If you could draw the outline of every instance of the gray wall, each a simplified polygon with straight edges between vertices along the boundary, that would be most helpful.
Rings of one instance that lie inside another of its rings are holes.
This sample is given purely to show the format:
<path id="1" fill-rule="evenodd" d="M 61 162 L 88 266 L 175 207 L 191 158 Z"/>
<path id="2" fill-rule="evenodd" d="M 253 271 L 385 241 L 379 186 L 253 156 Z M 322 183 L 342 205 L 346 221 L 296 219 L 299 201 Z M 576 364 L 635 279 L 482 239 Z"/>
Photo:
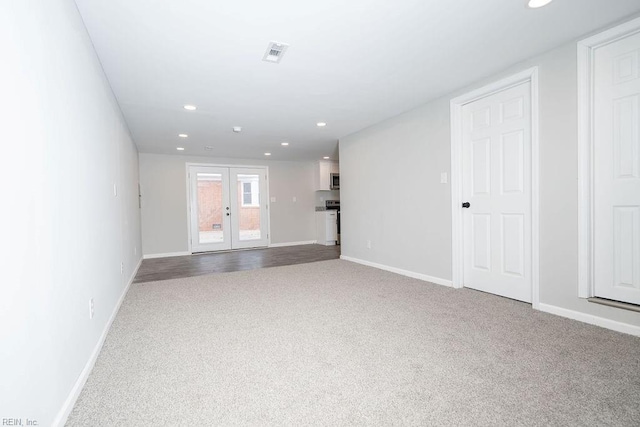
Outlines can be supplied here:
<path id="1" fill-rule="evenodd" d="M 187 156 L 175 156 L 140 153 L 140 178 L 142 193 L 142 221 L 143 251 L 144 255 L 151 255 L 184 252 L 188 251 L 188 219 L 186 169 L 186 163 L 200 163 L 230 165 L 252 165 L 269 167 L 269 195 L 276 198 L 276 203 L 270 203 L 271 244 L 299 242 L 315 240 L 315 222 L 314 209 L 315 203 L 313 162 L 270 161 L 242 159 L 233 159 Z M 293 202 L 295 196 L 297 201 Z"/>
<path id="2" fill-rule="evenodd" d="M 65 403 L 98 343 L 141 257 L 140 214 L 137 203 L 138 160 L 136 150 L 73 0 L 27 0 L 10 2 L 0 14 L 0 81 L 3 152 L 0 158 L 0 189 L 4 201 L 0 231 L 2 283 L 0 289 L 0 417 L 35 419 L 40 426 L 51 426 L 56 418 L 63 422 Z M 95 318 L 89 319 L 89 298 L 95 300 Z M 119 193 L 114 196 L 114 183 Z"/>
<path id="3" fill-rule="evenodd" d="M 440 172 L 450 169 L 448 104 L 448 100 L 440 100 L 346 138 L 340 141 L 341 185 L 342 254 L 348 256 L 439 278 L 451 279 L 451 245 L 450 186 L 440 184 Z M 371 240 L 371 249 L 367 248 L 367 240 Z"/>
<path id="4" fill-rule="evenodd" d="M 429 103 L 419 108 L 344 138 L 340 142 L 341 180 L 341 204 L 343 225 L 342 248 L 343 255 L 444 279 L 451 280 L 451 224 L 450 185 L 439 184 L 440 172 L 450 172 L 450 135 L 449 102 L 452 98 L 535 65 L 539 66 L 540 124 L 540 298 L 542 303 L 640 326 L 640 314 L 593 304 L 577 297 L 578 287 L 578 219 L 577 80 L 576 43 L 570 43 L 468 87 Z M 378 200 L 377 194 L 385 194 L 385 201 Z M 367 250 L 366 243 L 370 239 L 373 247 Z"/>
<path id="5" fill-rule="evenodd" d="M 332 190 L 330 191 L 315 191 L 315 206 L 324 207 L 327 200 L 340 200 L 340 190 Z"/>

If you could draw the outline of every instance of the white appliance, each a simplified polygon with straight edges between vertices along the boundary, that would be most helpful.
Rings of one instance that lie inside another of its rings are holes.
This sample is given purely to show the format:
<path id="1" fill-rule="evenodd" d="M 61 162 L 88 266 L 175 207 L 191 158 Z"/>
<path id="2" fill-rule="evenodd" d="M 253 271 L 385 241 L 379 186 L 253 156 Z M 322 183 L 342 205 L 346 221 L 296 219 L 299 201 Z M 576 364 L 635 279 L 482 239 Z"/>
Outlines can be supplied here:
<path id="1" fill-rule="evenodd" d="M 327 210 L 325 211 L 316 211 L 316 227 L 317 243 L 323 245 L 329 246 L 336 245 L 338 240 L 338 210 Z"/>

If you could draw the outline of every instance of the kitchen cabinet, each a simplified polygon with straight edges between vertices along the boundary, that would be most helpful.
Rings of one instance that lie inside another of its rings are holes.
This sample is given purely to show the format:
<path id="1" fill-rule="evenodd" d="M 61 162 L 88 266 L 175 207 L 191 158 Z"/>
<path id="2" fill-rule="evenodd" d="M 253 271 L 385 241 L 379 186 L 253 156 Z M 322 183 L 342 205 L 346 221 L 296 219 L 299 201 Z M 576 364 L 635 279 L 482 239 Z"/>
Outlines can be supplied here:
<path id="1" fill-rule="evenodd" d="M 339 173 L 339 166 L 338 162 L 330 161 L 323 161 L 325 160 L 316 162 L 315 169 L 315 191 L 331 191 L 331 173 Z"/>
<path id="2" fill-rule="evenodd" d="M 316 229 L 317 243 L 322 245 L 331 246 L 337 244 L 337 210 L 330 210 L 328 211 L 320 211 L 316 212 Z"/>

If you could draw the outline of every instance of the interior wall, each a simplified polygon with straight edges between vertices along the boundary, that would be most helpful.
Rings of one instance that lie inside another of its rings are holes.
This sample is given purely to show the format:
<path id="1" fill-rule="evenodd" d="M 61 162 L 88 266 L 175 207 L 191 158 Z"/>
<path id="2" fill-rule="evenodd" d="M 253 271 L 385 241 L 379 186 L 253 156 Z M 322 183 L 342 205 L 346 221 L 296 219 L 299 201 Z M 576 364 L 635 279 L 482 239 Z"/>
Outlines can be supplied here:
<path id="1" fill-rule="evenodd" d="M 540 303 L 633 325 L 640 325 L 640 314 L 594 304 L 578 297 L 578 227 L 577 47 L 574 41 L 475 84 L 340 140 L 341 181 L 342 239 L 342 255 L 451 281 L 452 276 L 450 184 L 440 184 L 440 172 L 450 173 L 450 99 L 533 66 L 539 66 L 540 124 Z M 375 198 L 376 194 L 386 194 L 383 202 Z M 367 248 L 367 240 L 371 240 L 371 249 Z"/>
<path id="2" fill-rule="evenodd" d="M 1 270 L 3 275 L 0 300 L 0 417 L 35 420 L 41 427 L 64 421 L 65 403 L 100 340 L 104 330 L 140 259 L 141 251 L 139 210 L 137 204 L 138 159 L 137 152 L 73 0 L 23 0 L 3 3 L 0 7 L 0 116 L 2 120 L 3 153 L 0 157 L 0 186 L 3 199 L 3 219 L 0 223 Z M 89 320 L 89 298 L 94 298 L 95 317 Z"/>
<path id="3" fill-rule="evenodd" d="M 315 240 L 315 218 L 314 173 L 313 162 L 274 161 L 190 156 L 177 156 L 157 154 L 140 153 L 140 178 L 142 194 L 142 220 L 143 252 L 145 256 L 162 254 L 183 253 L 188 252 L 188 205 L 186 175 L 186 163 L 193 163 L 247 166 L 269 166 L 268 186 L 270 198 L 275 198 L 276 202 L 270 202 L 271 244 L 281 244 Z"/>
<path id="4" fill-rule="evenodd" d="M 341 185 L 342 255 L 435 277 L 451 279 L 451 251 L 450 186 L 440 184 L 440 172 L 449 171 L 448 118 L 448 100 L 440 100 L 387 121 L 340 140 Z"/>
<path id="5" fill-rule="evenodd" d="M 328 191 L 315 191 L 315 206 L 320 207 L 325 207 L 325 202 L 328 200 L 340 200 L 340 190 L 332 190 Z"/>

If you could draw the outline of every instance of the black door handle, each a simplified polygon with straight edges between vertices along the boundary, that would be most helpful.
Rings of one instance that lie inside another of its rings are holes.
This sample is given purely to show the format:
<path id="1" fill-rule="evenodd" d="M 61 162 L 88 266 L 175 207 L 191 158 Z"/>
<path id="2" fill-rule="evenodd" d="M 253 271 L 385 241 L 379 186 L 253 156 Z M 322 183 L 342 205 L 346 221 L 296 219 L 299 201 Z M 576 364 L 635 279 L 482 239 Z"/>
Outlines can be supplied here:
<path id="1" fill-rule="evenodd" d="M 227 211 L 226 216 L 230 216 L 230 212 L 229 214 Z"/>
<path id="2" fill-rule="evenodd" d="M 470 208 L 470 206 L 471 206 L 469 202 L 465 202 L 463 203 L 462 204 L 462 208 Z"/>

